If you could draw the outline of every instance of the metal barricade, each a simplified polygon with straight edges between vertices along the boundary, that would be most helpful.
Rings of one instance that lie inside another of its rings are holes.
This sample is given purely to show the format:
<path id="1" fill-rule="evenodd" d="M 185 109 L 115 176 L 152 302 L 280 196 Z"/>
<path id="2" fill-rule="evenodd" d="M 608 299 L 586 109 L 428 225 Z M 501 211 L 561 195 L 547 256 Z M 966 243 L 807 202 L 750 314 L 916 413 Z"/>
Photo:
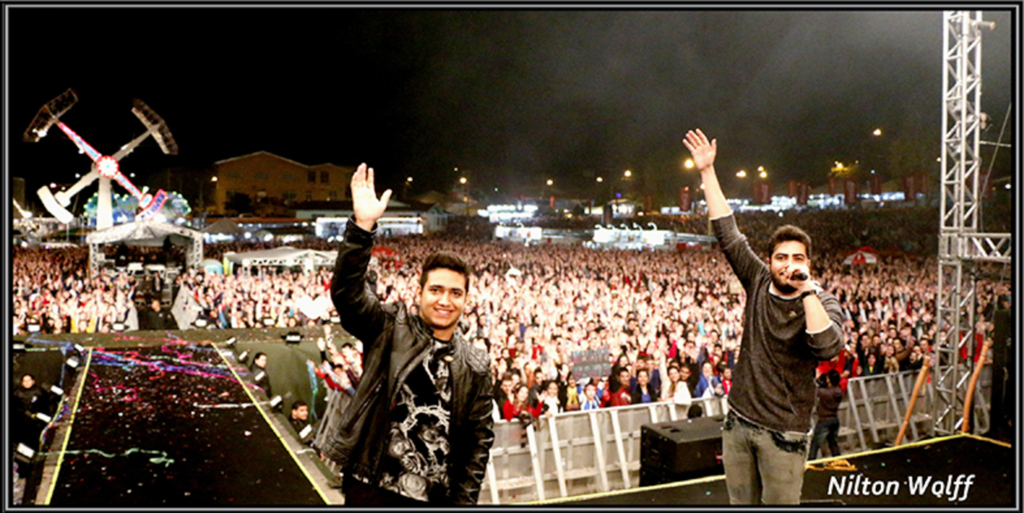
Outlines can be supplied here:
<path id="1" fill-rule="evenodd" d="M 903 372 L 853 378 L 848 381 L 847 392 L 837 412 L 840 423 L 840 447 L 844 452 L 863 451 L 892 444 L 895 440 L 907 409 L 918 371 Z M 930 379 L 922 388 L 914 407 L 906 437 L 908 442 L 934 436 L 934 422 L 931 414 L 934 397 L 934 388 Z"/>
<path id="2" fill-rule="evenodd" d="M 495 439 L 480 497 L 480 504 L 506 504 L 634 488 L 639 484 L 641 425 L 686 418 L 689 406 L 665 401 L 638 405 L 561 413 L 549 418 L 545 416 L 525 428 L 519 420 L 495 422 Z M 728 411 L 726 398 L 695 399 L 691 404 L 700 404 L 707 415 L 719 415 Z"/>

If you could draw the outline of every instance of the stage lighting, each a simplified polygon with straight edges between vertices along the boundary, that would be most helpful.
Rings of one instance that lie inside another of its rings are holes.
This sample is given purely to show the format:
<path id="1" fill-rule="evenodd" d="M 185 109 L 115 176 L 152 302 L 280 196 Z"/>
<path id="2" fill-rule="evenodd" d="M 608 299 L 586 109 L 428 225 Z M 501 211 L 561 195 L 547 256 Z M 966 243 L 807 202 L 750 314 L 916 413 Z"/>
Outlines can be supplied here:
<path id="1" fill-rule="evenodd" d="M 312 425 L 307 424 L 298 434 L 301 441 L 305 442 L 308 437 L 309 437 L 313 430 Z"/>
<path id="2" fill-rule="evenodd" d="M 336 315 L 330 317 L 330 322 L 333 323 L 337 324 L 340 323 L 340 316 Z"/>
<path id="3" fill-rule="evenodd" d="M 267 317 L 263 319 L 263 324 L 268 327 L 270 327 L 274 325 L 275 324 L 275 320 L 271 317 Z"/>
<path id="4" fill-rule="evenodd" d="M 39 333 L 41 330 L 41 325 L 37 322 L 33 321 L 28 323 L 27 327 L 27 331 L 32 334 Z"/>
<path id="5" fill-rule="evenodd" d="M 119 322 L 115 322 L 112 327 L 112 329 L 116 332 L 122 332 L 126 329 L 126 325 L 123 323 Z"/>
<path id="6" fill-rule="evenodd" d="M 198 328 L 203 328 L 207 327 L 208 323 L 207 319 L 203 318 L 198 318 L 194 321 L 194 325 Z"/>
<path id="7" fill-rule="evenodd" d="M 266 380 L 267 376 L 265 371 L 261 370 L 259 373 L 254 376 L 254 382 L 258 384 Z"/>
<path id="8" fill-rule="evenodd" d="M 229 348 L 233 348 L 235 345 L 236 341 L 236 337 L 232 337 L 225 341 L 225 346 Z"/>
<path id="9" fill-rule="evenodd" d="M 41 421 L 48 424 L 52 421 L 52 417 L 44 413 L 39 412 L 33 415 L 33 419 Z"/>
<path id="10" fill-rule="evenodd" d="M 287 344 L 299 344 L 303 338 L 300 332 L 293 331 L 286 334 L 283 338 Z"/>
<path id="11" fill-rule="evenodd" d="M 77 356 L 71 356 L 66 360 L 66 364 L 72 368 L 75 369 L 79 365 L 80 361 Z"/>
<path id="12" fill-rule="evenodd" d="M 247 349 L 241 353 L 238 357 L 238 361 L 244 363 L 247 359 L 249 355 L 251 350 Z"/>
<path id="13" fill-rule="evenodd" d="M 50 388 L 50 392 L 54 394 L 54 395 L 61 396 L 65 393 L 64 392 L 59 386 L 54 385 Z"/>
<path id="14" fill-rule="evenodd" d="M 26 350 L 26 343 L 22 342 L 14 342 L 12 345 L 12 351 L 15 352 L 25 352 Z"/>
<path id="15" fill-rule="evenodd" d="M 73 347 L 80 353 L 78 354 L 85 354 L 85 348 L 79 344 L 75 344 Z"/>
<path id="16" fill-rule="evenodd" d="M 276 410 L 280 410 L 283 403 L 283 399 L 280 395 L 276 395 L 270 400 L 269 404 L 272 409 Z"/>
<path id="17" fill-rule="evenodd" d="M 35 456 L 35 451 L 31 448 L 22 443 L 19 443 L 15 451 L 15 459 L 22 462 L 27 463 L 31 463 Z"/>

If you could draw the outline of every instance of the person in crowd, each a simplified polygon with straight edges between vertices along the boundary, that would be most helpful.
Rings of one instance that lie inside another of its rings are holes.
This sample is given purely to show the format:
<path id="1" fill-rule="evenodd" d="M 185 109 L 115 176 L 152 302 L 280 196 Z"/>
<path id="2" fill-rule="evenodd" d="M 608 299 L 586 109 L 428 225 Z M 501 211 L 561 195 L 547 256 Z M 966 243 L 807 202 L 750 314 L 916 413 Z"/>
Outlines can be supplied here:
<path id="1" fill-rule="evenodd" d="M 843 318 L 838 300 L 810 278 L 810 239 L 804 231 L 791 225 L 780 228 L 773 234 L 767 263 L 759 259 L 736 226 L 735 219 L 718 182 L 713 165 L 717 151 L 717 143 L 698 130 L 688 132 L 684 141 L 702 178 L 709 217 L 721 247 L 747 294 L 741 345 L 743 356 L 739 359 L 734 383 L 729 398 L 729 412 L 723 431 L 723 461 L 731 504 L 799 504 L 809 439 L 810 421 L 815 392 L 813 378 L 818 361 L 830 359 L 841 351 Z"/>
<path id="2" fill-rule="evenodd" d="M 699 379 L 697 387 L 695 391 L 695 396 L 699 398 L 720 397 L 724 395 L 724 391 L 719 376 L 714 374 L 711 360 L 706 360 L 701 367 L 702 373 Z"/>
<path id="3" fill-rule="evenodd" d="M 539 366 L 534 369 L 534 372 L 529 375 L 534 377 L 532 381 L 527 384 L 530 386 L 529 393 L 529 401 L 532 406 L 537 406 L 540 401 L 540 396 L 545 388 L 545 374 L 543 369 Z"/>
<path id="4" fill-rule="evenodd" d="M 609 391 L 602 401 L 602 407 L 608 407 L 627 406 L 632 404 L 632 395 L 629 389 L 630 373 L 627 368 L 620 368 L 618 378 L 618 388 L 613 392 Z"/>
<path id="5" fill-rule="evenodd" d="M 649 372 L 647 368 L 642 368 L 637 371 L 636 381 L 637 381 L 635 388 L 631 391 L 631 404 L 636 404 L 657 402 L 659 398 L 658 388 L 649 382 Z"/>
<path id="6" fill-rule="evenodd" d="M 515 387 L 511 398 L 505 401 L 503 408 L 503 419 L 507 421 L 511 421 L 518 418 L 522 412 L 527 412 L 536 419 L 541 415 L 541 406 L 531 407 L 528 401 L 529 390 L 524 384 L 520 384 Z"/>
<path id="7" fill-rule="evenodd" d="M 600 399 L 597 398 L 597 384 L 593 382 L 588 382 L 584 387 L 584 396 L 581 402 L 581 410 L 586 411 L 601 408 Z"/>
<path id="8" fill-rule="evenodd" d="M 376 295 L 367 292 L 366 275 L 378 219 L 383 215 L 392 191 L 387 190 L 378 199 L 372 170 L 361 164 L 352 176 L 353 216 L 346 225 L 344 240 L 340 246 L 330 293 L 344 329 L 363 343 L 363 373 L 352 404 L 344 413 L 341 427 L 322 449 L 325 455 L 343 467 L 346 505 L 406 507 L 469 505 L 476 504 L 494 439 L 488 356 L 471 345 L 457 328 L 465 308 L 472 269 L 459 255 L 441 252 L 424 260 L 419 281 L 418 312 L 413 314 L 402 300 L 382 305 Z M 402 462 L 412 457 L 424 463 L 409 469 Z"/>
<path id="9" fill-rule="evenodd" d="M 309 412 L 309 405 L 304 401 L 298 400 L 293 402 L 291 408 L 289 416 L 289 422 L 297 434 L 302 438 L 303 443 L 308 445 L 312 444 L 312 437 L 307 435 L 303 438 L 303 431 L 310 425 L 308 420 Z"/>
<path id="10" fill-rule="evenodd" d="M 12 437 L 11 442 L 15 447 L 18 443 L 22 443 L 34 450 L 38 450 L 39 438 L 43 425 L 35 416 L 40 413 L 48 413 L 49 408 L 47 393 L 37 384 L 33 374 L 26 373 L 21 376 L 20 382 L 13 391 L 12 410 Z"/>
<path id="11" fill-rule="evenodd" d="M 271 381 L 267 370 L 268 356 L 262 352 L 257 352 L 254 356 L 251 365 L 250 370 L 253 374 L 253 379 L 255 383 L 263 389 L 268 398 L 272 398 L 273 396 Z"/>
<path id="12" fill-rule="evenodd" d="M 732 368 L 726 365 L 721 372 L 721 383 L 723 394 L 727 396 L 731 390 L 733 381 L 732 378 Z"/>
<path id="13" fill-rule="evenodd" d="M 514 385 L 513 384 L 513 374 L 509 372 L 505 372 L 501 377 L 501 379 L 494 391 L 494 400 L 496 404 L 504 405 L 511 397 Z"/>
<path id="14" fill-rule="evenodd" d="M 840 387 L 840 373 L 833 369 L 826 374 L 819 377 L 818 382 L 817 396 L 818 400 L 817 411 L 818 420 L 814 429 L 813 437 L 808 456 L 809 459 L 817 459 L 819 448 L 827 441 L 831 457 L 836 457 L 840 455 L 840 451 L 838 443 L 838 436 L 840 425 L 837 412 L 844 393 Z"/>
<path id="15" fill-rule="evenodd" d="M 177 330 L 177 323 L 169 311 L 163 309 L 160 298 L 153 297 L 149 302 L 150 308 L 140 318 L 140 329 L 147 330 Z"/>
<path id="16" fill-rule="evenodd" d="M 540 395 L 538 403 L 541 408 L 541 414 L 551 417 L 564 411 L 564 407 L 559 398 L 559 385 L 557 381 L 553 380 L 549 380 L 543 384 L 543 390 Z"/>
<path id="17" fill-rule="evenodd" d="M 565 404 L 565 411 L 576 411 L 580 409 L 580 395 L 578 385 L 575 377 L 569 374 L 567 380 Z"/>
<path id="18" fill-rule="evenodd" d="M 692 402 L 692 398 L 686 380 L 682 378 L 681 368 L 675 364 L 668 368 L 668 379 L 665 384 L 661 397 L 661 401 L 672 401 L 676 404 L 681 405 L 688 408 Z M 687 373 L 689 368 L 685 368 Z"/>

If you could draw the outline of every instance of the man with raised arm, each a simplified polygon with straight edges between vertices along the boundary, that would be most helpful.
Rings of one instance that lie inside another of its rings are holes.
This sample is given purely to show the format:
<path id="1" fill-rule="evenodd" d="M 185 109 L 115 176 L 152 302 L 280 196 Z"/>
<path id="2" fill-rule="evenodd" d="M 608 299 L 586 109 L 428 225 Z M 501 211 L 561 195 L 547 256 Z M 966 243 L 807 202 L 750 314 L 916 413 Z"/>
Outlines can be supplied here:
<path id="1" fill-rule="evenodd" d="M 467 341 L 457 327 L 469 292 L 472 269 L 460 256 L 442 251 L 425 258 L 419 282 L 418 309 L 411 312 L 402 301 L 384 304 L 367 288 L 366 277 L 377 221 L 385 210 L 391 191 L 376 196 L 373 171 L 360 164 L 352 178 L 353 217 L 347 223 L 337 260 L 330 292 L 344 329 L 364 343 L 363 372 L 357 389 L 337 428 L 318 449 L 342 467 L 344 476 L 342 488 L 346 506 L 422 507 L 428 505 L 461 505 L 476 504 L 494 438 L 489 364 L 487 355 Z"/>
<path id="2" fill-rule="evenodd" d="M 838 300 L 810 278 L 810 238 L 802 229 L 789 225 L 780 227 L 772 234 L 767 262 L 760 260 L 739 230 L 719 184 L 713 166 L 717 150 L 717 140 L 710 140 L 699 130 L 687 132 L 684 142 L 701 174 L 710 219 L 721 248 L 746 291 L 741 350 L 728 399 L 729 409 L 723 432 L 723 461 L 731 504 L 799 504 L 811 429 L 810 417 L 815 401 L 815 368 L 820 360 L 828 360 L 840 352 L 842 344 L 841 325 L 843 318 Z"/>

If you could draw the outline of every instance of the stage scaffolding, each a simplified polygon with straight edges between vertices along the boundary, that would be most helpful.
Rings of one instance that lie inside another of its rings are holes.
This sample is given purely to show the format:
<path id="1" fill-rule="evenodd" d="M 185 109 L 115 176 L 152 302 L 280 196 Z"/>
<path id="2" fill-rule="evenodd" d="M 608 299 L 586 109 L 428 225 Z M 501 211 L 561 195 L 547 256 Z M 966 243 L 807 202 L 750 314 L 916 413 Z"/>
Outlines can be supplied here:
<path id="1" fill-rule="evenodd" d="M 935 350 L 936 432 L 941 435 L 955 434 L 961 428 L 965 396 L 975 349 L 975 267 L 980 262 L 1011 262 L 1010 233 L 978 233 L 981 198 L 979 194 L 981 103 L 982 28 L 995 29 L 993 22 L 984 22 L 980 11 L 946 11 L 944 15 L 943 111 L 941 167 L 941 210 L 939 240 L 939 271 L 937 295 L 938 330 Z M 975 401 L 973 420 L 988 419 L 981 406 L 986 401 Z M 967 359 L 961 358 L 961 349 L 967 345 Z"/>

